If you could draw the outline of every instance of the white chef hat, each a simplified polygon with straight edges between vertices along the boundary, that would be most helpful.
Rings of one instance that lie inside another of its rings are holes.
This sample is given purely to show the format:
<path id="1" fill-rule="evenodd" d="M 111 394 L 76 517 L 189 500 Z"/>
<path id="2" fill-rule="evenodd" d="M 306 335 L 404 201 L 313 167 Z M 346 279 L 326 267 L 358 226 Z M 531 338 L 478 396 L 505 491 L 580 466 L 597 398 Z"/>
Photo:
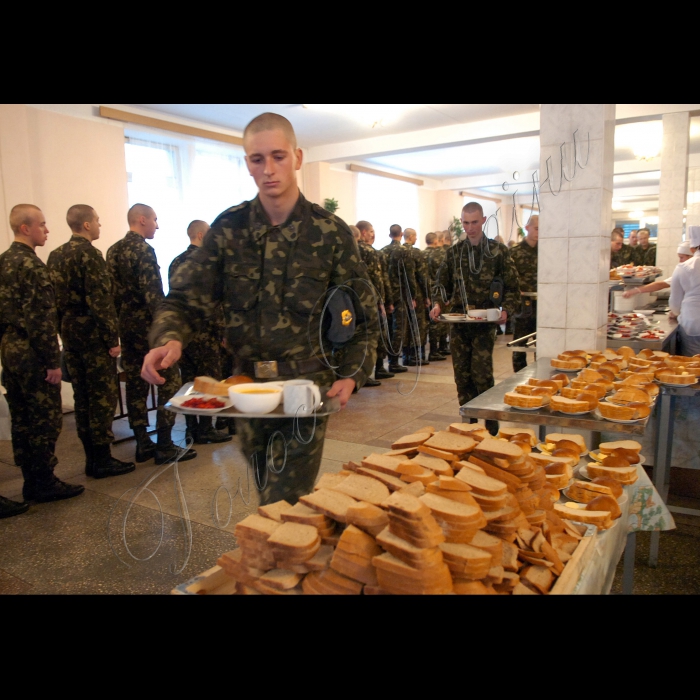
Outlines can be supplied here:
<path id="1" fill-rule="evenodd" d="M 694 225 L 687 227 L 687 232 L 689 240 L 690 246 L 693 248 L 700 248 L 700 226 Z"/>
<path id="2" fill-rule="evenodd" d="M 690 247 L 690 243 L 684 240 L 679 246 L 677 250 L 677 255 L 684 255 L 691 256 L 692 254 Z"/>

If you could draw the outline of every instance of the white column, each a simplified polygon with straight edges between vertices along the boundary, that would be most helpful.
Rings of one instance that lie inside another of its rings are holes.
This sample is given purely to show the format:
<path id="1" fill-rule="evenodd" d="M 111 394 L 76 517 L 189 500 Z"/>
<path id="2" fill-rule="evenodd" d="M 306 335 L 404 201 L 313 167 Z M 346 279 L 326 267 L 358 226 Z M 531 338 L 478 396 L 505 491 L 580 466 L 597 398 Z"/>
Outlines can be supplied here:
<path id="1" fill-rule="evenodd" d="M 567 349 L 605 349 L 608 304 L 614 148 L 615 104 L 542 104 L 540 112 L 540 194 L 537 351 L 539 357 L 553 357 Z M 567 179 L 561 176 L 560 149 L 564 143 L 564 167 Z M 577 151 L 578 164 L 574 167 L 574 152 Z M 550 157 L 548 183 L 547 162 Z M 576 130 L 576 150 L 573 135 Z"/>
<path id="2" fill-rule="evenodd" d="M 690 120 L 688 111 L 663 115 L 663 142 L 662 146 L 659 203 L 659 218 L 656 263 L 662 269 L 664 278 L 670 276 L 678 263 L 677 248 L 681 241 L 683 228 L 683 210 L 686 205 L 686 198 L 688 179 L 688 157 Z"/>
<path id="3" fill-rule="evenodd" d="M 688 171 L 687 196 L 687 205 L 686 226 L 696 225 L 700 225 L 700 167 L 689 167 Z"/>

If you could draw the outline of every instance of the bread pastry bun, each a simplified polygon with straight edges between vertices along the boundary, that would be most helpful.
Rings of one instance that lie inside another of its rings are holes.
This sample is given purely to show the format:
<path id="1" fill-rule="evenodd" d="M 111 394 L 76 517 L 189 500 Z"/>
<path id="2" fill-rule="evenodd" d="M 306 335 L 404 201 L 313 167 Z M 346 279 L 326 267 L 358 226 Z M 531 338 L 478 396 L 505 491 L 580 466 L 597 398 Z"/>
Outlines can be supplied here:
<path id="1" fill-rule="evenodd" d="M 627 405 L 618 405 L 604 401 L 599 403 L 597 408 L 603 417 L 607 419 L 618 420 L 634 420 L 634 416 L 636 412 L 635 408 L 631 408 Z"/>
<path id="2" fill-rule="evenodd" d="M 617 448 L 611 451 L 610 456 L 617 456 L 627 460 L 630 465 L 637 464 L 640 460 L 638 452 L 632 450 L 621 448 Z"/>
<path id="3" fill-rule="evenodd" d="M 601 367 L 597 370 L 603 378 L 608 380 L 609 382 L 613 382 L 615 378 L 615 372 L 609 368 Z"/>
<path id="4" fill-rule="evenodd" d="M 518 446 L 522 449 L 525 454 L 530 454 L 532 450 L 532 447 L 528 438 L 527 440 L 512 439 L 509 441 Z"/>
<path id="5" fill-rule="evenodd" d="M 647 403 L 643 402 L 633 402 L 627 405 L 629 406 L 627 407 L 635 409 L 635 414 L 633 420 L 636 420 L 646 418 L 650 415 L 651 411 L 651 407 Z"/>
<path id="6" fill-rule="evenodd" d="M 544 406 L 549 396 L 534 396 L 522 394 L 515 392 L 507 392 L 504 396 L 504 404 L 520 408 L 538 408 Z"/>
<path id="7" fill-rule="evenodd" d="M 598 371 L 606 369 L 614 373 L 615 377 L 619 374 L 622 369 L 622 365 L 619 363 L 608 361 L 602 364 L 598 367 Z"/>
<path id="8" fill-rule="evenodd" d="M 590 383 L 598 379 L 602 378 L 602 375 L 596 370 L 589 368 L 585 368 L 577 375 L 577 379 Z"/>
<path id="9" fill-rule="evenodd" d="M 546 475 L 560 475 L 568 473 L 567 465 L 561 462 L 557 462 L 548 464 L 544 468 Z"/>
<path id="10" fill-rule="evenodd" d="M 561 439 L 555 442 L 557 448 L 568 449 L 574 451 L 579 457 L 584 450 L 580 444 L 573 440 L 565 439 Z"/>
<path id="11" fill-rule="evenodd" d="M 620 456 L 616 455 L 609 455 L 602 460 L 601 465 L 609 467 L 626 467 L 631 466 L 628 460 Z"/>
<path id="12" fill-rule="evenodd" d="M 537 380 L 536 385 L 538 387 L 551 389 L 555 394 L 562 387 L 556 382 L 550 379 L 540 379 L 542 380 Z"/>
<path id="13" fill-rule="evenodd" d="M 606 486 L 611 490 L 612 494 L 616 499 L 622 496 L 623 492 L 623 488 L 619 482 L 614 479 L 607 477 L 595 477 L 591 483 L 602 486 Z"/>
<path id="14" fill-rule="evenodd" d="M 590 383 L 585 386 L 584 389 L 585 392 L 594 394 L 598 400 L 602 399 L 606 393 L 606 389 L 602 385 L 595 383 Z"/>
<path id="15" fill-rule="evenodd" d="M 633 402 L 640 402 L 649 405 L 651 404 L 652 400 L 648 393 L 641 389 L 633 387 L 627 387 L 616 392 L 608 398 L 608 402 L 620 405 L 627 405 Z"/>
<path id="16" fill-rule="evenodd" d="M 629 361 L 630 358 L 634 358 L 636 355 L 635 351 L 631 347 L 627 346 L 624 346 L 617 348 L 616 353 Z"/>
<path id="17" fill-rule="evenodd" d="M 642 368 L 651 366 L 651 360 L 639 357 L 638 357 L 628 359 L 628 364 L 631 369 L 637 367 Z"/>
<path id="18" fill-rule="evenodd" d="M 631 450 L 639 454 L 642 447 L 640 443 L 634 440 L 626 439 L 627 440 L 622 440 L 600 443 L 598 450 L 604 454 L 610 454 L 617 449 L 624 449 Z"/>
<path id="19" fill-rule="evenodd" d="M 606 510 L 610 511 L 612 518 L 617 520 L 621 515 L 621 510 L 619 505 L 614 497 L 610 495 L 600 495 L 587 503 L 586 510 L 593 511 L 601 511 Z"/>
<path id="20" fill-rule="evenodd" d="M 193 386 L 194 391 L 218 396 L 228 396 L 228 388 L 237 384 L 244 383 L 253 383 L 253 379 L 243 375 L 237 375 L 221 381 L 205 376 L 196 377 Z"/>
<path id="21" fill-rule="evenodd" d="M 558 447 L 552 451 L 552 456 L 558 457 L 563 456 L 578 460 L 581 457 L 577 450 L 572 449 L 563 447 Z"/>
<path id="22" fill-rule="evenodd" d="M 569 377 L 565 374 L 563 373 L 559 373 L 552 376 L 551 380 L 559 381 L 561 382 L 563 387 L 565 387 L 569 385 Z"/>
<path id="23" fill-rule="evenodd" d="M 655 355 L 654 351 L 649 348 L 643 348 L 637 355 L 638 358 L 647 359 L 651 359 L 649 358 L 655 357 Z"/>
<path id="24" fill-rule="evenodd" d="M 559 411 L 563 413 L 582 413 L 590 410 L 588 399 L 581 400 L 574 398 L 568 398 L 560 396 L 552 396 L 550 402 L 550 406 L 552 410 Z M 597 401 L 593 395 L 587 394 L 591 397 Z"/>
<path id="25" fill-rule="evenodd" d="M 531 395 L 536 396 L 550 397 L 557 393 L 557 389 L 549 386 L 537 386 L 532 388 Z"/>
<path id="26" fill-rule="evenodd" d="M 575 401 L 586 401 L 588 404 L 588 410 L 593 410 L 599 404 L 598 397 L 593 393 L 584 391 L 580 393 L 575 397 Z"/>

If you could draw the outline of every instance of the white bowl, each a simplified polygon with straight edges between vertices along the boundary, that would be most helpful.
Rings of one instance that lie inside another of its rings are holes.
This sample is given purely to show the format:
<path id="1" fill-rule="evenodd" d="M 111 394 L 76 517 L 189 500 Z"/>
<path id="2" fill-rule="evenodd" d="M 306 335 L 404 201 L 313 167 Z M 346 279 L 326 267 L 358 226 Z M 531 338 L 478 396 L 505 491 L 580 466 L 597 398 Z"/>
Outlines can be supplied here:
<path id="1" fill-rule="evenodd" d="M 274 410 L 280 404 L 283 394 L 283 388 L 280 384 L 274 383 L 247 383 L 233 386 L 229 388 L 229 396 L 234 408 L 243 413 L 267 414 Z"/>

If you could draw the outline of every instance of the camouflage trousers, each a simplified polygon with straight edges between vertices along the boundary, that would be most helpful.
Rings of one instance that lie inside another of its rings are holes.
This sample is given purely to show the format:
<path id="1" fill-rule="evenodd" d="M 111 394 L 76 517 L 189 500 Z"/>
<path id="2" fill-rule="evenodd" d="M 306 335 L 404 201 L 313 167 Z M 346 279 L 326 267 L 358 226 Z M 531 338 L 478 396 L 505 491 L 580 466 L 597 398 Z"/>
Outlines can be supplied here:
<path id="1" fill-rule="evenodd" d="M 524 318 L 513 318 L 513 338 L 514 340 L 530 334 L 536 332 L 537 328 L 536 308 L 531 316 Z M 527 352 L 513 352 L 512 363 L 514 373 L 519 371 L 527 366 Z"/>
<path id="2" fill-rule="evenodd" d="M 183 352 L 179 362 L 182 384 L 194 381 L 196 376 L 209 376 L 218 380 L 222 380 L 222 367 L 220 345 L 220 340 L 209 333 L 200 333 L 195 335 Z"/>
<path id="3" fill-rule="evenodd" d="M 253 467 L 256 484 L 260 493 L 260 504 L 264 505 L 284 500 L 294 505 L 300 496 L 311 493 L 319 473 L 327 425 L 328 416 L 298 419 L 262 418 L 252 419 L 236 418 L 236 432 L 240 439 L 240 447 L 246 459 Z M 324 390 L 330 388 L 334 378 L 329 371 L 304 377 L 312 380 Z"/>
<path id="4" fill-rule="evenodd" d="M 111 444 L 114 439 L 112 428 L 118 397 L 118 386 L 116 364 L 116 359 L 111 357 L 90 317 L 64 317 L 61 328 L 61 335 L 64 345 L 64 361 L 69 374 L 74 394 L 76 428 L 80 439 L 89 439 L 92 444 L 99 446 Z"/>
<path id="5" fill-rule="evenodd" d="M 150 350 L 146 336 L 128 330 L 121 332 L 122 364 L 126 378 L 126 401 L 130 428 L 149 426 L 147 407 L 147 400 L 151 385 L 140 377 L 144 357 Z M 159 374 L 165 379 L 165 384 L 156 387 L 157 393 L 157 428 L 172 427 L 177 415 L 163 407 L 181 386 L 180 371 L 177 364 L 165 370 L 159 370 Z"/>
<path id="6" fill-rule="evenodd" d="M 451 348 L 454 373 L 460 407 L 494 386 L 493 371 L 493 353 L 496 337 L 496 330 L 495 325 L 489 324 L 468 325 L 464 324 L 452 324 L 450 331 L 451 335 Z"/>
<path id="7" fill-rule="evenodd" d="M 411 323 L 417 322 L 417 335 L 415 335 L 416 331 L 414 326 L 413 331 L 407 322 L 403 340 L 405 348 L 418 346 L 422 347 L 427 340 L 427 331 L 428 327 L 425 304 L 425 300 L 422 294 L 417 294 L 415 298 L 416 303 L 415 314 L 415 318 L 410 313 Z"/>
<path id="8" fill-rule="evenodd" d="M 7 392 L 6 396 L 11 416 L 11 432 L 14 461 L 21 469 L 26 485 L 37 486 L 50 480 L 58 460 L 55 455 L 55 446 L 62 427 L 61 386 L 46 383 L 46 368 L 41 365 L 26 339 L 19 339 L 6 333 L 2 343 L 2 383 Z"/>

